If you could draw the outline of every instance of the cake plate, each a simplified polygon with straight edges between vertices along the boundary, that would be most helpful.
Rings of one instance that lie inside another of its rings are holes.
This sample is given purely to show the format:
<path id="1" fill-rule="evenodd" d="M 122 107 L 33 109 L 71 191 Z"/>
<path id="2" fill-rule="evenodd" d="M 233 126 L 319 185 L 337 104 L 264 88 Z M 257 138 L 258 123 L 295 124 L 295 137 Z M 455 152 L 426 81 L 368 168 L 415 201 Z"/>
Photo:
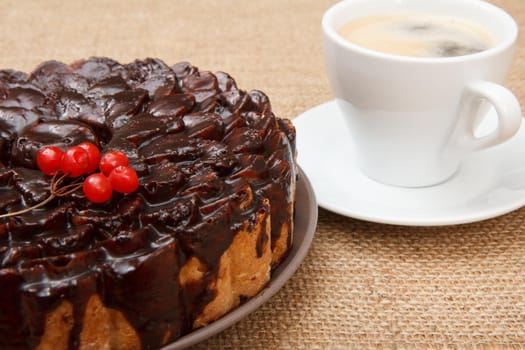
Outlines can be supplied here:
<path id="1" fill-rule="evenodd" d="M 300 168 L 296 191 L 295 219 L 294 222 L 293 245 L 291 250 L 285 260 L 272 273 L 271 279 L 267 286 L 255 296 L 244 303 L 221 318 L 204 327 L 196 330 L 180 338 L 174 342 L 162 348 L 162 350 L 180 350 L 199 343 L 233 325 L 254 311 L 279 291 L 292 276 L 306 256 L 314 235 L 317 223 L 317 218 L 318 212 L 316 199 L 311 185 L 307 177 Z"/>

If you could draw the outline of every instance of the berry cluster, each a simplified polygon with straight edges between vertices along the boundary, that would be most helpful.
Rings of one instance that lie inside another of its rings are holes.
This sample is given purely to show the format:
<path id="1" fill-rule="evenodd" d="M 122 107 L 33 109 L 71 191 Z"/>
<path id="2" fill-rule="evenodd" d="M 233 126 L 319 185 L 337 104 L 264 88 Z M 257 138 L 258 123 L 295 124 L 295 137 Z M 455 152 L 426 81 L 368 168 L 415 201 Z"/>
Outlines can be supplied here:
<path id="1" fill-rule="evenodd" d="M 129 193 L 134 191 L 138 188 L 139 182 L 137 174 L 135 170 L 129 166 L 129 161 L 127 157 L 124 153 L 116 151 L 110 151 L 101 156 L 99 149 L 92 143 L 88 142 L 84 142 L 78 145 L 68 148 L 65 152 L 56 146 L 45 146 L 38 152 L 36 160 L 39 168 L 45 174 L 54 176 L 60 172 L 69 177 L 76 178 L 81 176 L 88 175 L 85 179 L 82 186 L 86 198 L 95 203 L 101 203 L 110 199 L 113 191 L 121 193 Z M 101 173 L 94 173 L 100 168 Z"/>

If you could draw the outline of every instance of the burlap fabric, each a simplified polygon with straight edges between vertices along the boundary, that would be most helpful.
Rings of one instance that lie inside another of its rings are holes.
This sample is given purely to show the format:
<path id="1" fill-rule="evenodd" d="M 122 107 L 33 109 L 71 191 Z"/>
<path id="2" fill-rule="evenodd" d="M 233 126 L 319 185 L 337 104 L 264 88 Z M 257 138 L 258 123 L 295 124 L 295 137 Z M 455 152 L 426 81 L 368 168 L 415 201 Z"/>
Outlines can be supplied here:
<path id="1" fill-rule="evenodd" d="M 445 348 L 525 348 L 525 208 L 498 218 L 474 224 L 435 228 L 391 226 L 364 222 L 340 216 L 321 210 L 316 235 L 308 256 L 296 274 L 277 295 L 257 311 L 233 327 L 199 345 L 196 349 L 240 348 L 250 349 Z M 42 1 L 0 0 L 0 67 L 30 71 L 42 60 L 55 59 L 67 62 L 94 55 L 109 56 L 126 63 L 136 58 L 158 57 L 170 64 L 186 59 L 202 69 L 227 71 L 233 75 L 242 89 L 263 89 L 269 96 L 277 115 L 290 118 L 331 98 L 322 62 L 320 20 L 323 12 L 334 0 L 271 0 L 258 1 L 208 0 L 146 1 L 142 0 Z M 507 84 L 525 107 L 525 37 L 521 36 Z M 525 2 L 521 0 L 493 0 L 518 20 L 521 30 L 525 33 Z"/>

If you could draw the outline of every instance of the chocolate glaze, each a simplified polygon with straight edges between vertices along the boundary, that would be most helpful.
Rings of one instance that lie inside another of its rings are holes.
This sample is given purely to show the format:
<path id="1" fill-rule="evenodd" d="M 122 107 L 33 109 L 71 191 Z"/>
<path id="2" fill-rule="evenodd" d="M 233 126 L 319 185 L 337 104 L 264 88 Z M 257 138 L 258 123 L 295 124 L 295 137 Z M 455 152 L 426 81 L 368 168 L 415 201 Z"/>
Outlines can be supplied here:
<path id="1" fill-rule="evenodd" d="M 82 325 L 82 316 L 90 296 L 98 294 L 105 306 L 121 311 L 136 330 L 144 348 L 156 348 L 191 331 L 193 320 L 214 297 L 214 291 L 208 287 L 217 277 L 219 259 L 246 221 L 253 225 L 258 214 L 271 213 L 271 231 L 272 245 L 279 237 L 282 224 L 291 225 L 290 207 L 293 197 L 295 132 L 291 123 L 273 116 L 268 98 L 260 91 L 241 91 L 228 73 L 200 71 L 185 61 L 170 67 L 157 59 L 138 60 L 124 65 L 107 58 L 95 57 L 68 65 L 54 61 L 44 62 L 29 75 L 11 70 L 0 70 L 0 213 L 12 212 L 38 203 L 49 195 L 50 179 L 35 168 L 36 152 L 46 144 L 64 148 L 86 141 L 95 142 L 103 151 L 118 150 L 126 153 L 140 177 L 140 189 L 128 195 L 115 194 L 108 203 L 96 204 L 86 201 L 80 191 L 53 201 L 43 208 L 18 216 L 0 220 L 0 349 L 22 349 L 36 347 L 44 331 L 46 315 L 64 301 L 72 303 L 74 324 L 69 348 L 77 348 Z M 178 271 L 191 256 L 197 256 L 207 269 L 203 279 L 184 288 L 179 288 Z M 261 256 L 267 236 L 262 233 L 257 242 L 257 255 Z M 239 205 L 253 192 L 253 200 L 246 208 Z"/>

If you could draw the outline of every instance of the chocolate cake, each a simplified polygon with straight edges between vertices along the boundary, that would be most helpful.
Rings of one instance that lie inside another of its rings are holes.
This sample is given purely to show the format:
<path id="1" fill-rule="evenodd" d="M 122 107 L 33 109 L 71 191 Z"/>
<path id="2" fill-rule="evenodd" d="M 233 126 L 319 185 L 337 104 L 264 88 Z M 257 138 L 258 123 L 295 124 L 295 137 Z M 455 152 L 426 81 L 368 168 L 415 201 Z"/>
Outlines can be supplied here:
<path id="1" fill-rule="evenodd" d="M 132 168 L 139 174 L 139 189 L 129 194 L 114 193 L 108 202 L 97 204 L 86 199 L 81 190 L 52 200 L 44 206 L 0 219 L 0 349 L 147 349 L 158 348 L 220 317 L 260 291 L 269 281 L 271 272 L 286 256 L 292 241 L 295 182 L 295 132 L 291 123 L 273 115 L 268 97 L 256 89 L 248 92 L 238 89 L 234 80 L 226 73 L 201 71 L 185 61 L 170 67 L 158 59 L 148 59 L 122 64 L 107 58 L 92 58 L 68 64 L 52 61 L 41 64 L 30 74 L 9 70 L 0 70 L 0 214 L 9 214 L 38 204 L 50 196 L 52 177 L 42 173 L 35 164 L 36 155 L 43 146 L 52 145 L 63 149 L 87 141 L 94 143 L 102 152 L 119 151 L 126 154 Z"/>

